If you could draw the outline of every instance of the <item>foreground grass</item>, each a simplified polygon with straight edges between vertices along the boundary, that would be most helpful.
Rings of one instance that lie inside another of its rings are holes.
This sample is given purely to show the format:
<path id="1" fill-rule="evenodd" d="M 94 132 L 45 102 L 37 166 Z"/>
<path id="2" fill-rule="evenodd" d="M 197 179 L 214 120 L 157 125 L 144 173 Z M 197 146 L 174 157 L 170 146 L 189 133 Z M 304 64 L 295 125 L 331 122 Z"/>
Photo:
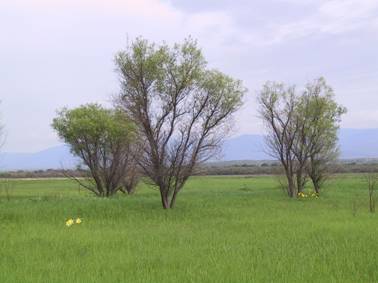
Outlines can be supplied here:
<path id="1" fill-rule="evenodd" d="M 132 197 L 120 195 L 110 199 L 99 199 L 79 189 L 76 184 L 65 180 L 46 180 L 12 181 L 8 189 L 0 189 L 0 282 L 378 282 L 378 217 L 368 213 L 367 191 L 360 176 L 354 175 L 343 175 L 331 180 L 320 199 L 289 200 L 277 186 L 273 177 L 193 177 L 179 196 L 176 209 L 169 211 L 162 211 L 158 193 L 150 188 L 142 186 Z M 64 221 L 71 217 L 81 217 L 84 223 L 67 228 Z"/>

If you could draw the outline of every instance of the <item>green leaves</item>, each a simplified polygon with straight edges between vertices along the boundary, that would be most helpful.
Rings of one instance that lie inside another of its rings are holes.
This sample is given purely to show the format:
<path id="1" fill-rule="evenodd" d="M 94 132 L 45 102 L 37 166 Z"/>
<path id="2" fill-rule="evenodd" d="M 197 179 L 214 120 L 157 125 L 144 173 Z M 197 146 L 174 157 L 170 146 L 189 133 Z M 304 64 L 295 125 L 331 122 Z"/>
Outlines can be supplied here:
<path id="1" fill-rule="evenodd" d="M 158 46 L 151 44 L 146 40 L 138 37 L 134 42 L 123 51 L 118 52 L 115 58 L 116 65 L 118 70 L 121 75 L 124 90 L 135 95 L 141 96 L 143 92 L 151 91 L 162 99 L 166 100 L 175 95 L 183 89 L 191 87 L 195 82 L 200 80 L 206 63 L 204 59 L 201 51 L 197 46 L 197 42 L 190 38 L 186 39 L 183 44 L 175 44 L 172 49 L 165 44 Z"/>
<path id="2" fill-rule="evenodd" d="M 135 160 L 136 156 L 133 151 L 135 149 L 137 140 L 135 128 L 126 115 L 118 109 L 107 109 L 97 104 L 87 104 L 71 110 L 65 108 L 58 112 L 58 116 L 53 121 L 52 126 L 66 143 L 70 145 L 72 152 L 79 157 L 89 170 L 91 179 L 90 177 L 83 181 L 73 177 L 79 184 L 99 196 L 106 197 L 113 195 L 119 190 L 129 173 L 128 167 L 131 166 L 135 167 Z M 134 168 L 131 172 L 135 172 Z"/>
<path id="3" fill-rule="evenodd" d="M 327 171 L 327 167 L 337 156 L 338 151 L 337 144 L 337 132 L 342 115 L 346 110 L 335 101 L 332 88 L 328 86 L 324 78 L 319 78 L 307 84 L 304 90 L 300 94 L 296 91 L 295 86 L 286 87 L 283 83 L 268 82 L 264 85 L 259 97 L 260 113 L 264 123 L 267 127 L 267 145 L 271 155 L 280 160 L 284 168 L 288 181 L 288 196 L 294 196 L 294 191 L 302 191 L 308 175 L 311 179 L 318 194 L 321 185 L 325 178 Z M 292 180 L 296 179 L 296 183 Z"/>
<path id="4" fill-rule="evenodd" d="M 241 82 L 230 77 L 218 71 L 208 69 L 206 62 L 195 40 L 188 38 L 181 44 L 176 44 L 170 47 L 165 44 L 158 46 L 149 43 L 145 40 L 138 38 L 125 50 L 118 53 L 116 61 L 122 84 L 122 92 L 117 104 L 127 113 L 137 125 L 145 143 L 142 167 L 148 177 L 159 186 L 164 208 L 173 207 L 178 192 L 189 177 L 197 164 L 211 158 L 219 147 L 221 142 L 225 138 L 228 129 L 226 125 L 231 119 L 232 114 L 241 106 L 243 95 L 246 91 Z"/>
<path id="5" fill-rule="evenodd" d="M 196 41 L 191 38 L 186 39 L 182 44 L 175 44 L 172 48 L 164 44 L 157 46 L 141 38 L 137 38 L 130 46 L 116 55 L 116 64 L 121 77 L 123 89 L 121 99 L 124 106 L 138 124 L 151 122 L 152 126 L 159 125 L 162 121 L 172 119 L 177 123 L 181 120 L 171 117 L 179 115 L 182 120 L 191 121 L 195 115 L 195 121 L 208 120 L 210 114 L 212 122 L 221 120 L 235 112 L 242 104 L 242 99 L 246 90 L 243 86 L 241 81 L 232 78 L 216 70 L 209 70 L 201 51 L 198 47 Z M 184 117 L 185 113 L 190 117 Z"/>
<path id="6" fill-rule="evenodd" d="M 243 86 L 241 80 L 236 80 L 220 72 L 215 70 L 205 72 L 202 78 L 202 83 L 201 87 L 207 94 L 206 98 L 208 99 L 207 107 L 207 115 L 213 116 L 211 119 L 213 123 L 215 123 L 222 118 L 230 113 L 232 113 L 238 109 L 242 104 L 242 99 L 246 90 Z"/>
<path id="7" fill-rule="evenodd" d="M 52 127 L 56 130 L 58 134 L 66 143 L 70 144 L 74 153 L 76 153 L 83 148 L 83 146 L 90 144 L 96 144 L 98 145 L 110 142 L 120 142 L 132 138 L 134 130 L 134 126 L 121 111 L 106 109 L 97 104 L 88 104 L 71 110 L 64 108 L 58 112 L 58 116 L 53 121 Z"/>

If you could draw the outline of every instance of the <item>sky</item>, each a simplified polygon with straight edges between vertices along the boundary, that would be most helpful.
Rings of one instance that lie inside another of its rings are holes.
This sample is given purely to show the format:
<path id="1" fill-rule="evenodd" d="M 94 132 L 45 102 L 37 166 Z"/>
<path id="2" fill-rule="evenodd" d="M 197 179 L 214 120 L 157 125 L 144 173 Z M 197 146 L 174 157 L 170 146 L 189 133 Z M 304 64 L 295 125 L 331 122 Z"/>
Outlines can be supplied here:
<path id="1" fill-rule="evenodd" d="M 65 106 L 74 107 L 85 103 L 94 102 L 110 105 L 110 97 L 118 93 L 119 85 L 114 63 L 114 55 L 136 37 L 140 36 L 157 43 L 164 41 L 170 44 L 180 42 L 189 35 L 197 40 L 210 66 L 243 81 L 249 91 L 245 98 L 245 104 L 236 116 L 233 135 L 250 134 L 261 134 L 263 130 L 256 111 L 256 96 L 266 80 L 280 81 L 300 86 L 320 76 L 324 76 L 335 92 L 337 101 L 348 108 L 348 113 L 343 117 L 342 128 L 378 128 L 378 0 L 242 0 L 238 1 L 224 0 L 203 1 L 169 0 L 0 0 L 0 107 L 1 119 L 7 138 L 1 151 L 14 152 L 35 152 L 62 143 L 50 126 L 57 110 Z"/>

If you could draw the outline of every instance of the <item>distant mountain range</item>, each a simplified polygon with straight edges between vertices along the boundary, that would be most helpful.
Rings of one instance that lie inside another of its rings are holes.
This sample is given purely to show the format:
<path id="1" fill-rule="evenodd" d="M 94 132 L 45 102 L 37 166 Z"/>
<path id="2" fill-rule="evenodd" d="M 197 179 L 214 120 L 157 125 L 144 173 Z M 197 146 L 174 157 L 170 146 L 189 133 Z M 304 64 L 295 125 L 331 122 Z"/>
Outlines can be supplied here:
<path id="1" fill-rule="evenodd" d="M 62 145 L 54 147 L 38 152 L 34 153 L 0 153 L 0 171 L 19 170 L 36 170 L 55 169 L 59 169 L 66 168 L 64 169 L 74 168 L 78 163 L 78 159 L 71 154 L 68 145 Z"/>
<path id="2" fill-rule="evenodd" d="M 78 162 L 77 158 L 72 156 L 67 145 L 62 145 L 47 149 L 43 151 L 35 153 L 0 153 L 0 171 L 19 170 L 27 170 L 73 168 Z M 339 141 L 341 152 L 340 159 L 374 158 L 378 158 L 378 128 L 376 129 L 341 129 L 339 133 Z M 229 139 L 224 143 L 223 150 L 223 154 L 220 159 L 224 161 L 239 160 L 269 160 L 273 159 L 269 155 L 265 153 L 264 147 L 264 137 L 261 135 L 244 135 Z"/>
<path id="3" fill-rule="evenodd" d="M 372 158 L 378 158 L 378 128 L 374 129 L 341 129 L 339 132 L 339 143 L 341 154 L 340 158 L 343 159 Z M 266 148 L 264 138 L 262 135 L 243 135 L 238 137 L 227 140 L 224 145 L 223 152 L 223 160 L 227 161 L 232 160 L 268 160 L 272 159 L 266 152 Z"/>

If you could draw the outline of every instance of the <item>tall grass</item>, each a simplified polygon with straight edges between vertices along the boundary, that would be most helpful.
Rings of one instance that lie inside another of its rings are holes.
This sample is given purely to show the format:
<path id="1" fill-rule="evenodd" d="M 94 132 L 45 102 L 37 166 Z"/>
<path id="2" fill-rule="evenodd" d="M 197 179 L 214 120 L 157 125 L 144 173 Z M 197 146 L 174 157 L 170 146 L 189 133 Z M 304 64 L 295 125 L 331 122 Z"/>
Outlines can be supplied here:
<path id="1" fill-rule="evenodd" d="M 97 198 L 78 188 L 74 182 L 63 180 L 15 180 L 7 194 L 0 187 L 0 282 L 378 282 L 378 220 L 375 214 L 369 213 L 367 188 L 359 175 L 343 175 L 332 179 L 319 199 L 291 200 L 286 197 L 272 177 L 193 177 L 179 196 L 176 209 L 166 212 L 161 207 L 158 192 L 142 185 L 134 196 L 119 195 L 110 199 Z M 66 227 L 65 220 L 72 217 L 81 217 L 83 224 Z"/>

